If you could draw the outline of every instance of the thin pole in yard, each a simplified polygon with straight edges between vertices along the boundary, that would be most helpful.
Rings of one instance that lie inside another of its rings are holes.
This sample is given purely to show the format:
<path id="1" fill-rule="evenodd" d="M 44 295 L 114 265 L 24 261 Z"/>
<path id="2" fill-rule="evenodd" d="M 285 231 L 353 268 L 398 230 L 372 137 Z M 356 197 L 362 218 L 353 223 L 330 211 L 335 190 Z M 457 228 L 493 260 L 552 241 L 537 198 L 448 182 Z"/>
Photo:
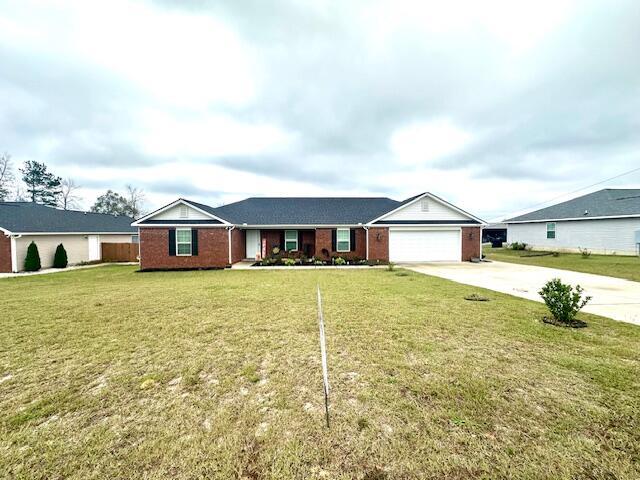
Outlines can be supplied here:
<path id="1" fill-rule="evenodd" d="M 323 315 L 322 306 L 322 300 L 319 285 L 317 285 L 318 318 L 319 326 L 319 335 L 321 354 L 321 358 L 323 378 L 323 385 L 325 405 L 325 415 L 327 428 L 330 426 L 329 419 L 329 387 L 327 363 L 326 347 Z"/>

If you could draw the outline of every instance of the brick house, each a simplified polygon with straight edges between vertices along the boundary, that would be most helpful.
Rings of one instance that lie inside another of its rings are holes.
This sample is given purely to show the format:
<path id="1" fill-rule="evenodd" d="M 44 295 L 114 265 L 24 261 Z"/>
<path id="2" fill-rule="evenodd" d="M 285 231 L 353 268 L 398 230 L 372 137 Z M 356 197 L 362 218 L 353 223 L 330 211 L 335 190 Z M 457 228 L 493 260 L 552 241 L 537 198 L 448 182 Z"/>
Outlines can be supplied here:
<path id="1" fill-rule="evenodd" d="M 379 197 L 334 197 L 324 198 L 254 197 L 216 208 L 180 198 L 131 224 L 139 230 L 141 270 L 223 268 L 246 259 L 255 260 L 270 255 L 275 247 L 286 251 L 287 256 L 302 256 L 329 259 L 333 257 L 400 262 L 465 261 L 480 256 L 482 220 L 428 192 L 400 201 Z"/>

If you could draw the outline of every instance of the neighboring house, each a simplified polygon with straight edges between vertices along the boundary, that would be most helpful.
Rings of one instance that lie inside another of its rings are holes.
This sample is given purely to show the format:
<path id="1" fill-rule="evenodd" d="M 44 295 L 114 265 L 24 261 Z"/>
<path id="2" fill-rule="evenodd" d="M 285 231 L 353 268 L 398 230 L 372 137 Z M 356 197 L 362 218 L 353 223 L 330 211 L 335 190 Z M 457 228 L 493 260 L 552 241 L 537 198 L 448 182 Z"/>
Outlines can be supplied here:
<path id="1" fill-rule="evenodd" d="M 632 255 L 637 253 L 640 240 L 640 189 L 604 189 L 549 207 L 506 220 L 508 227 L 508 243 L 523 242 L 538 250 L 546 250 L 576 252 L 585 248 L 594 253 L 608 254 Z"/>
<path id="2" fill-rule="evenodd" d="M 62 210 L 29 202 L 0 202 L 0 272 L 17 272 L 22 270 L 28 245 L 33 241 L 38 247 L 42 268 L 52 267 L 56 246 L 62 243 L 67 253 L 69 265 L 85 261 L 101 260 L 101 242 L 122 243 L 137 241 L 137 230 L 131 226 L 132 218 L 128 217 L 68 210 Z"/>
<path id="3" fill-rule="evenodd" d="M 131 224 L 139 229 L 141 270 L 170 269 L 222 268 L 245 259 L 263 258 L 271 253 L 275 246 L 283 249 L 293 256 L 319 257 L 325 259 L 337 257 L 399 262 L 460 261 L 480 256 L 481 228 L 483 221 L 430 193 L 424 193 L 400 202 L 387 198 L 251 198 L 216 208 L 181 198 Z"/>
<path id="4" fill-rule="evenodd" d="M 507 225 L 503 223 L 495 223 L 491 224 L 488 224 L 482 228 L 482 243 L 491 243 L 493 248 L 501 247 L 503 243 L 507 242 Z"/>

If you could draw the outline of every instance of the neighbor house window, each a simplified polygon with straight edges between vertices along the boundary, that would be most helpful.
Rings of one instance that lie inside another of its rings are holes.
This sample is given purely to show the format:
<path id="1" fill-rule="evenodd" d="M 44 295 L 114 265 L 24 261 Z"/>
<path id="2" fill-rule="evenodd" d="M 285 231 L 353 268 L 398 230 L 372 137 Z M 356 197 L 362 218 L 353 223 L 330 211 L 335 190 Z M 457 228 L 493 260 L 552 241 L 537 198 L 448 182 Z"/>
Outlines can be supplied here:
<path id="1" fill-rule="evenodd" d="M 139 235 L 135 234 L 131 236 L 131 242 L 134 243 L 139 243 Z"/>
<path id="2" fill-rule="evenodd" d="M 191 242 L 192 240 L 192 236 L 191 229 L 176 229 L 176 251 L 177 255 L 186 256 L 190 256 L 192 253 L 192 246 Z"/>
<path id="3" fill-rule="evenodd" d="M 547 239 L 555 239 L 556 237 L 556 224 L 554 223 L 548 223 L 546 224 L 547 232 Z"/>
<path id="4" fill-rule="evenodd" d="M 285 251 L 298 251 L 298 230 L 285 230 Z"/>
<path id="5" fill-rule="evenodd" d="M 337 252 L 346 252 L 350 251 L 351 247 L 350 240 L 350 229 L 337 229 L 336 237 L 337 243 Z"/>

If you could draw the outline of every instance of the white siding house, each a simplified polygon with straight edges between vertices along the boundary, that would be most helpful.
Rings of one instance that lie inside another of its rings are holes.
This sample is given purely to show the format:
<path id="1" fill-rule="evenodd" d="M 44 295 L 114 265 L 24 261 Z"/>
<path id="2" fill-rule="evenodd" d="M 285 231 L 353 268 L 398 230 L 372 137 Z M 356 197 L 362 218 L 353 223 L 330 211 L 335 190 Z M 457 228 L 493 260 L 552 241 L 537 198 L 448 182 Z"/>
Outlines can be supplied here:
<path id="1" fill-rule="evenodd" d="M 635 255 L 640 253 L 639 235 L 640 229 L 640 189 L 605 189 L 505 221 L 508 226 L 507 235 L 507 243 L 524 243 L 536 250 L 577 252 L 581 249 L 587 249 L 593 253 L 602 254 Z"/>

